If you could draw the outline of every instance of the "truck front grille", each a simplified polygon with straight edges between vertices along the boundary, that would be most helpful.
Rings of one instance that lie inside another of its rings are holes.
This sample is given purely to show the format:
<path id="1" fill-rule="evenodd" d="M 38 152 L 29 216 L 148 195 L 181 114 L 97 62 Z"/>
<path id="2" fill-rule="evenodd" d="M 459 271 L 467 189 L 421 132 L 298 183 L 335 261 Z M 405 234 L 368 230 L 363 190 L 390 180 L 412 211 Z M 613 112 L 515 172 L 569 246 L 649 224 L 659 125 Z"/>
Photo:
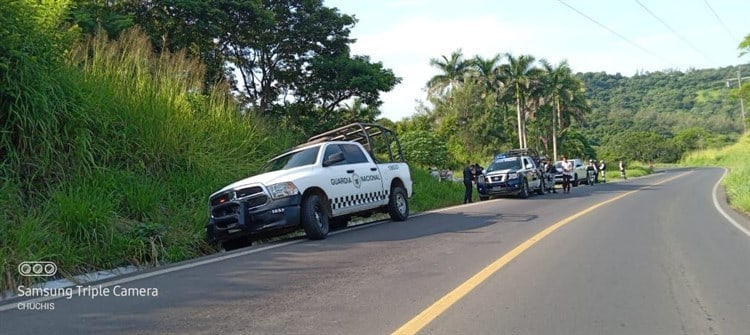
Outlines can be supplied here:
<path id="1" fill-rule="evenodd" d="M 226 206 L 219 206 L 217 207 L 212 210 L 212 215 L 217 218 L 219 218 L 231 215 L 238 214 L 240 209 L 240 208 L 239 204 L 235 203 L 233 203 Z"/>
<path id="2" fill-rule="evenodd" d="M 236 197 L 238 198 L 242 198 L 248 196 L 250 196 L 256 194 L 263 193 L 263 189 L 261 187 L 257 186 L 252 186 L 254 187 L 249 187 L 241 189 L 236 190 Z"/>
<path id="3" fill-rule="evenodd" d="M 248 208 L 252 209 L 252 208 L 264 205 L 268 202 L 269 198 L 264 194 L 250 198 L 247 200 Z"/>

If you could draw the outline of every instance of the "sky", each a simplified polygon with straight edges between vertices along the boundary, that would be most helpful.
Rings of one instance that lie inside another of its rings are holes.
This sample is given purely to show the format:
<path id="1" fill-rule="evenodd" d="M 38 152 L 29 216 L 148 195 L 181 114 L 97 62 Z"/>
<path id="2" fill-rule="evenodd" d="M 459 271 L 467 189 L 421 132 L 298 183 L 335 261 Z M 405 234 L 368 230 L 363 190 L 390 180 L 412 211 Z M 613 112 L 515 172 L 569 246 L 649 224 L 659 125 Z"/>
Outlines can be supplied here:
<path id="1" fill-rule="evenodd" d="M 370 55 L 371 61 L 381 62 L 403 81 L 391 91 L 382 94 L 381 116 L 397 121 L 414 114 L 419 101 L 426 101 L 425 83 L 439 71 L 429 65 L 430 59 L 449 55 L 460 48 L 467 59 L 477 55 L 489 59 L 496 54 L 531 55 L 538 59 L 545 59 L 554 64 L 566 59 L 574 72 L 603 72 L 631 76 L 639 72 L 717 68 L 750 63 L 750 55 L 739 57 L 738 45 L 750 32 L 750 0 L 453 0 L 324 0 L 324 6 L 338 8 L 341 13 L 355 16 L 358 21 L 349 36 L 357 40 L 351 47 L 353 55 Z M 746 75 L 750 75 L 750 65 L 746 65 Z"/>

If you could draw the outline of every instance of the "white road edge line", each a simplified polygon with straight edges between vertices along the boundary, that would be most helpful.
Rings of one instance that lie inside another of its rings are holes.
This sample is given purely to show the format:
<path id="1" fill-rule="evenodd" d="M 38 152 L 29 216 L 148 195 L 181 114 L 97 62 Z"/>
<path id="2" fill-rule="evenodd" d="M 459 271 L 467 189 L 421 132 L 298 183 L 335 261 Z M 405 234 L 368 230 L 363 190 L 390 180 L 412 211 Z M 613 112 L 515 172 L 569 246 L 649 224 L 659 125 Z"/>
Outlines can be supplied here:
<path id="1" fill-rule="evenodd" d="M 723 176 L 718 180 L 713 189 L 712 193 L 713 203 L 718 212 L 724 216 L 726 220 L 730 222 L 733 225 L 739 230 L 749 237 L 750 237 L 750 231 L 746 229 L 746 228 L 742 226 L 726 213 L 721 207 L 718 201 L 717 195 L 718 187 L 723 179 L 727 176 L 728 171 L 725 167 Z"/>

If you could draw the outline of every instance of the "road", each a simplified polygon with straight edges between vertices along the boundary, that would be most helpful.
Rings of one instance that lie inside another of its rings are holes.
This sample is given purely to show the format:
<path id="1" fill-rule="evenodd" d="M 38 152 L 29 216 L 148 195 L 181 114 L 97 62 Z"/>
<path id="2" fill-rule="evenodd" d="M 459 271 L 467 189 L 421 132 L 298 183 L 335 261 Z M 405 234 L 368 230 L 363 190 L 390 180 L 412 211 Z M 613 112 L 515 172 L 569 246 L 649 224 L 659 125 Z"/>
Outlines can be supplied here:
<path id="1" fill-rule="evenodd" d="M 713 205 L 712 189 L 723 173 L 721 169 L 676 169 L 622 182 L 577 187 L 569 194 L 552 194 L 526 199 L 501 199 L 454 207 L 410 218 L 407 222 L 374 224 L 336 234 L 323 241 L 289 241 L 276 245 L 238 250 L 102 283 L 103 287 L 157 288 L 158 296 L 100 297 L 78 296 L 36 302 L 54 305 L 54 310 L 32 311 L 17 309 L 18 300 L 0 303 L 8 308 L 0 313 L 0 334 L 390 334 L 394 332 L 429 334 L 748 334 L 750 327 L 750 237 L 727 220 Z M 747 219 L 733 214 L 742 225 Z"/>

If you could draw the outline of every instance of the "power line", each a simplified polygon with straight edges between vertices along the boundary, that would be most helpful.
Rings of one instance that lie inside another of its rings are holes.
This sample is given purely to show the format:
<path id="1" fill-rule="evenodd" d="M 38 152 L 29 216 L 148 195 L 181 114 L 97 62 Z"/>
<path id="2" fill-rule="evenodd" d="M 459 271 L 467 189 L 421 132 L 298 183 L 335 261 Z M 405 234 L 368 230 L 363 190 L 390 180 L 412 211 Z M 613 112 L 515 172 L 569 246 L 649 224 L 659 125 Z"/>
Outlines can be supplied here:
<path id="1" fill-rule="evenodd" d="M 617 32 L 603 24 L 597 21 L 584 13 L 562 0 L 557 0 L 561 3 L 572 10 L 606 30 L 628 43 L 642 51 L 654 57 L 659 59 L 663 62 L 667 64 L 672 64 L 673 67 L 674 62 L 668 60 L 656 54 L 634 42 Z"/>
<path id="2" fill-rule="evenodd" d="M 718 63 L 709 57 L 703 52 L 696 47 L 689 41 L 685 38 L 658 16 L 648 8 L 639 0 L 635 0 L 636 4 L 637 3 L 646 11 L 663 25 L 667 28 L 675 35 L 678 37 L 695 51 L 701 55 L 707 60 L 711 63 L 716 64 Z"/>
<path id="3" fill-rule="evenodd" d="M 708 2 L 707 0 L 704 0 L 704 2 L 709 9 L 720 23 L 728 34 L 731 40 L 736 43 L 738 41 L 735 37 L 735 36 L 724 22 L 712 7 Z"/>

